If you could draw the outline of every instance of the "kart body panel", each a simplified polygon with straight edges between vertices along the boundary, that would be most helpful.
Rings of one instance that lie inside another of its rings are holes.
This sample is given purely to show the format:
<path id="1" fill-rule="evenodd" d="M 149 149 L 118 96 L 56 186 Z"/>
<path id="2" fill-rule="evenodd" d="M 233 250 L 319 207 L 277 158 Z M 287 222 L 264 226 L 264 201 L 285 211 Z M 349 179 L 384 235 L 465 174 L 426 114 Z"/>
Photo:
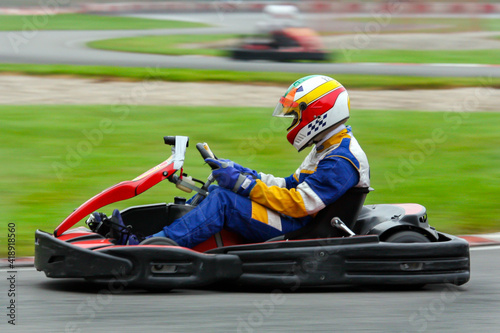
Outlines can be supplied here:
<path id="1" fill-rule="evenodd" d="M 35 267 L 51 278 L 84 278 L 91 281 L 117 284 L 129 287 L 151 289 L 194 288 L 220 283 L 242 286 L 260 286 L 282 288 L 346 284 L 355 285 L 416 285 L 440 283 L 465 284 L 469 279 L 469 244 L 464 240 L 440 232 L 438 242 L 401 244 L 381 242 L 376 235 L 304 240 L 277 241 L 221 247 L 202 252 L 176 246 L 156 245 L 117 246 L 97 234 L 81 229 L 69 234 L 63 240 L 40 230 L 36 231 Z"/>

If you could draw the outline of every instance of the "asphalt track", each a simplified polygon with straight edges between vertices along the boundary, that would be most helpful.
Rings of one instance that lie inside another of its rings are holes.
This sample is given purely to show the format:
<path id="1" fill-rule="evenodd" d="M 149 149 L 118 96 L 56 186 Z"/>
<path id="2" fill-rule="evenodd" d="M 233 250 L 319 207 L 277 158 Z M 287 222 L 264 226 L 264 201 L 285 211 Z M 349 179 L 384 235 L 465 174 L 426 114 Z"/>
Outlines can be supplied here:
<path id="1" fill-rule="evenodd" d="M 222 13 L 214 14 L 166 15 L 151 15 L 147 17 L 166 18 L 207 22 L 217 26 L 210 28 L 181 29 L 128 30 L 112 31 L 36 31 L 36 22 L 32 22 L 32 26 L 26 25 L 25 31 L 11 32 L 0 32 L 0 63 L 72 64 L 85 65 L 103 65 L 175 68 L 214 69 L 249 71 L 275 71 L 305 73 L 346 74 L 397 75 L 424 76 L 500 77 L 500 66 L 433 64 L 398 64 L 346 63 L 279 63 L 264 61 L 237 61 L 220 57 L 188 56 L 172 56 L 118 52 L 89 49 L 85 44 L 89 41 L 112 38 L 149 35 L 188 34 L 248 33 L 254 31 L 256 21 L 262 18 L 260 14 Z"/>
<path id="2" fill-rule="evenodd" d="M 500 274 L 500 246 L 471 248 L 471 280 L 463 286 L 445 285 L 433 285 L 417 291 L 378 290 L 356 287 L 336 287 L 298 290 L 294 292 L 242 290 L 175 290 L 169 293 L 148 293 L 137 290 L 121 290 L 121 286 L 95 285 L 79 280 L 63 280 L 49 279 L 32 268 L 18 269 L 16 279 L 17 303 L 15 328 L 7 323 L 6 310 L 7 273 L 4 268 L 1 272 L 2 313 L 0 327 L 1 332 L 93 332 L 98 331 L 121 332 L 155 331 L 178 332 L 401 332 L 495 332 L 500 326 L 500 286 L 498 282 Z"/>

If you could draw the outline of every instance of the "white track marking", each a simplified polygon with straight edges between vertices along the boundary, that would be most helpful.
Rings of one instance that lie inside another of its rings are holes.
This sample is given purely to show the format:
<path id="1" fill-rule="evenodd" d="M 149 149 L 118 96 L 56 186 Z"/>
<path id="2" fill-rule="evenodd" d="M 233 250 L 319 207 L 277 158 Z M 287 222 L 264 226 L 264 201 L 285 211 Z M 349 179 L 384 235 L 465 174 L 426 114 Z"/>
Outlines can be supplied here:
<path id="1" fill-rule="evenodd" d="M 476 251 L 493 250 L 498 250 L 500 249 L 500 245 L 484 245 L 482 246 L 478 246 L 472 247 L 471 246 L 470 251 Z"/>
<path id="2" fill-rule="evenodd" d="M 33 271 L 37 270 L 33 267 L 19 267 L 21 268 L 16 268 L 12 269 L 8 268 L 2 268 L 1 267 L 0 272 L 5 272 L 10 271 L 14 272 L 29 271 Z"/>

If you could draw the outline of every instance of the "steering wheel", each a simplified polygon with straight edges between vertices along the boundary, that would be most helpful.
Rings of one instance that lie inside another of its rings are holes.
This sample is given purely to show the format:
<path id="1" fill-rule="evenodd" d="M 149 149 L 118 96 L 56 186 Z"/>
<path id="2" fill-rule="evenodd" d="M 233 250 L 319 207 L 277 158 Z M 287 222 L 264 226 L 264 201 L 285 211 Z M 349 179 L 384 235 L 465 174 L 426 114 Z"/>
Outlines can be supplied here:
<path id="1" fill-rule="evenodd" d="M 209 147 L 207 143 L 197 143 L 196 146 L 201 155 L 204 160 L 208 158 L 217 159 L 217 158 L 213 153 Z M 215 178 L 210 173 L 207 180 L 201 188 L 203 190 L 208 191 L 209 186 L 215 181 Z M 201 201 L 203 196 L 199 194 L 195 196 L 191 202 L 191 205 L 195 206 Z M 212 170 L 213 170 L 219 167 L 215 164 L 210 162 L 206 162 L 208 163 Z"/>
<path id="2" fill-rule="evenodd" d="M 208 158 L 214 159 L 218 159 L 217 158 L 213 153 L 209 147 L 207 143 L 198 143 L 197 142 L 196 147 L 199 151 L 201 155 L 204 160 Z M 212 169 L 213 170 L 218 168 L 218 165 L 211 162 L 207 162 L 207 163 Z"/>

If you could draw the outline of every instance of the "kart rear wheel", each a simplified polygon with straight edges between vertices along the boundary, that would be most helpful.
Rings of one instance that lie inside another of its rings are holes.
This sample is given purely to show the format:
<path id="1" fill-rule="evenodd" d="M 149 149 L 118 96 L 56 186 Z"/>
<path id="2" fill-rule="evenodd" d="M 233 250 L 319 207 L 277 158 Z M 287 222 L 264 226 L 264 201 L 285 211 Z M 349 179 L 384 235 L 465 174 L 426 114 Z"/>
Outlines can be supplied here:
<path id="1" fill-rule="evenodd" d="M 426 243 L 431 241 L 424 235 L 420 233 L 415 231 L 406 230 L 404 231 L 396 232 L 396 233 L 390 236 L 385 240 L 386 242 L 395 243 Z"/>
<path id="2" fill-rule="evenodd" d="M 405 231 L 400 231 L 388 237 L 384 242 L 397 243 L 426 243 L 431 242 L 429 238 L 422 234 L 418 232 L 409 230 L 403 230 Z M 410 284 L 408 285 L 400 285 L 386 286 L 382 286 L 385 290 L 402 291 L 414 291 L 422 289 L 426 284 Z"/>

